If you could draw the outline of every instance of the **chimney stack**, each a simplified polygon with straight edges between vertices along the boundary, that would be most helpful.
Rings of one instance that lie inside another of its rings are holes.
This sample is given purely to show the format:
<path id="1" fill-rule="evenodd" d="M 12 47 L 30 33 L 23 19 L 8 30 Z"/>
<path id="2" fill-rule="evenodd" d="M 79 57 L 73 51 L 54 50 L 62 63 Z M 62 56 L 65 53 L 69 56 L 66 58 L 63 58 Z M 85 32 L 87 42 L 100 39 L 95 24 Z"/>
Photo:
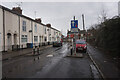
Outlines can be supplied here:
<path id="1" fill-rule="evenodd" d="M 84 18 L 84 14 L 82 14 L 83 26 L 83 30 L 85 30 Z"/>
<path id="2" fill-rule="evenodd" d="M 51 27 L 51 24 L 46 24 L 47 27 Z"/>
<path id="3" fill-rule="evenodd" d="M 14 11 L 19 14 L 22 14 L 22 9 L 19 7 L 14 7 L 13 6 L 12 11 Z"/>
<path id="4" fill-rule="evenodd" d="M 41 18 L 37 18 L 36 20 L 35 18 L 35 21 L 41 23 L 41 21 L 42 23 Z"/>

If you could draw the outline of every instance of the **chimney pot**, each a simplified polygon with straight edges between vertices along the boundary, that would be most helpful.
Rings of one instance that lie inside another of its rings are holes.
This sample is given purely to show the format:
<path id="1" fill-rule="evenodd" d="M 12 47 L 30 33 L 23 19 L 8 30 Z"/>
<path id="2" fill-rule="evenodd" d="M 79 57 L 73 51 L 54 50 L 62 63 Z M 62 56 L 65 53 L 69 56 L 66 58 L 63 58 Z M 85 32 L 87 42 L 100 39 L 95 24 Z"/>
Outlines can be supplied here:
<path id="1" fill-rule="evenodd" d="M 41 21 L 42 23 L 41 18 L 37 18 L 36 20 L 35 18 L 35 21 L 41 23 Z"/>
<path id="2" fill-rule="evenodd" d="M 22 9 L 19 7 L 14 7 L 13 6 L 12 11 L 14 11 L 19 14 L 22 14 Z"/>
<path id="3" fill-rule="evenodd" d="M 46 26 L 51 27 L 51 24 L 46 24 Z"/>

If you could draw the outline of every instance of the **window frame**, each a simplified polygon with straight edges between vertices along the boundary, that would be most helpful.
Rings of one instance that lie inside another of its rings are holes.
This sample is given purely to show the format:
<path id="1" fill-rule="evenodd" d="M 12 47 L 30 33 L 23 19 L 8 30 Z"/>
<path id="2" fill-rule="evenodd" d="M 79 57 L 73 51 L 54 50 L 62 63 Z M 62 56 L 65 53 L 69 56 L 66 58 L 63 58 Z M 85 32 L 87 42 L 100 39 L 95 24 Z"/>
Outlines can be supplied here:
<path id="1" fill-rule="evenodd" d="M 24 43 L 28 41 L 28 36 L 26 35 L 21 35 L 21 42 Z"/>
<path id="2" fill-rule="evenodd" d="M 45 35 L 47 31 L 46 32 L 46 26 L 44 32 L 45 30 Z"/>
<path id="3" fill-rule="evenodd" d="M 22 22 L 22 31 L 26 32 L 26 26 L 27 28 L 26 24 L 26 21 L 24 19 Z"/>
<path id="4" fill-rule="evenodd" d="M 38 33 L 37 32 L 37 24 L 35 24 L 34 28 L 34 32 Z"/>
<path id="5" fill-rule="evenodd" d="M 38 36 L 34 36 L 34 42 L 38 42 Z"/>

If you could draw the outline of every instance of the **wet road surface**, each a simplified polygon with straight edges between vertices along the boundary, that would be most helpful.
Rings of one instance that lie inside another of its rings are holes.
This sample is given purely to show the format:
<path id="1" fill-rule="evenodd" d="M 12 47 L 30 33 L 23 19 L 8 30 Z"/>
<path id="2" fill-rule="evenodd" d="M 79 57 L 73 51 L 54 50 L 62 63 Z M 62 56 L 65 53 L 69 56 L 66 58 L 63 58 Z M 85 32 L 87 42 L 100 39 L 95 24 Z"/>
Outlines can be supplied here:
<path id="1" fill-rule="evenodd" d="M 90 66 L 92 63 L 87 54 L 86 55 L 85 53 L 83 58 L 80 58 L 66 57 L 67 54 L 71 52 L 68 50 L 68 46 L 69 45 L 65 44 L 61 47 L 54 47 L 48 48 L 42 51 L 41 50 L 41 55 L 37 56 L 34 56 L 26 55 L 16 58 L 6 61 L 1 62 L 3 63 L 2 68 L 3 72 L 3 77 L 12 78 L 92 78 L 93 76 L 91 71 Z"/>

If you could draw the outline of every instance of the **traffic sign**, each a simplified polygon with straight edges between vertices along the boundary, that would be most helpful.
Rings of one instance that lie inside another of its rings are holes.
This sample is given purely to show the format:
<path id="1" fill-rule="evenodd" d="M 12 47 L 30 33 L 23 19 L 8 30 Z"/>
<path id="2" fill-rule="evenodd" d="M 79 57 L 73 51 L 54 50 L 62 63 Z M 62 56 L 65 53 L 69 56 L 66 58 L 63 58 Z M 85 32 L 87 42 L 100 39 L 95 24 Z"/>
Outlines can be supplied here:
<path id="1" fill-rule="evenodd" d="M 78 33 L 78 28 L 73 28 L 72 27 L 71 32 L 76 33 Z"/>
<path id="2" fill-rule="evenodd" d="M 71 28 L 78 28 L 78 20 L 71 20 Z"/>

